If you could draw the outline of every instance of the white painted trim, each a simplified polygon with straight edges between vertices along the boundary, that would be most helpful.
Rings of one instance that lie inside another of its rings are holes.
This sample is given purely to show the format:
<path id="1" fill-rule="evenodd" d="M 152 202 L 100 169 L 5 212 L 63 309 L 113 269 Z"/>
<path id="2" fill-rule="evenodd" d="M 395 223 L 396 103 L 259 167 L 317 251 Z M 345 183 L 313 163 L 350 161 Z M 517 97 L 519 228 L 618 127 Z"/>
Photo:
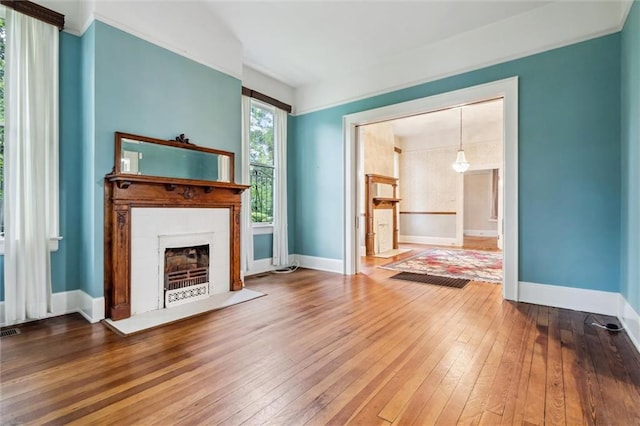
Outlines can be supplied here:
<path id="1" fill-rule="evenodd" d="M 640 314 L 638 314 L 624 297 L 620 293 L 619 298 L 619 307 L 618 318 L 638 352 L 640 353 Z"/>
<path id="2" fill-rule="evenodd" d="M 104 297 L 93 298 L 82 290 L 78 290 L 78 304 L 77 311 L 91 323 L 95 323 L 100 321 L 105 318 L 105 302 Z"/>
<path id="3" fill-rule="evenodd" d="M 465 236 L 486 237 L 496 237 L 499 235 L 498 234 L 497 230 L 478 230 L 466 229 L 464 230 L 464 234 Z M 497 222 L 495 219 L 492 221 Z"/>
<path id="4" fill-rule="evenodd" d="M 455 237 L 448 238 L 446 237 L 437 237 L 419 236 L 403 235 L 399 235 L 398 239 L 400 243 L 404 243 L 427 244 L 431 245 L 454 246 L 459 246 Z"/>
<path id="5" fill-rule="evenodd" d="M 53 293 L 51 296 L 51 312 L 47 314 L 46 318 L 53 317 L 78 312 L 90 322 L 95 323 L 105 318 L 104 311 L 104 297 L 92 298 L 82 290 L 72 290 L 69 291 Z M 0 326 L 4 326 L 4 307 L 5 303 L 3 300 L 0 304 Z M 28 320 L 23 322 L 29 322 L 34 320 Z"/>
<path id="6" fill-rule="evenodd" d="M 343 116 L 344 160 L 344 254 L 344 274 L 357 274 L 359 266 L 358 246 L 357 173 L 358 167 L 356 126 L 428 112 L 459 105 L 500 97 L 504 99 L 503 105 L 504 135 L 503 139 L 504 185 L 504 269 L 503 298 L 518 301 L 518 159 L 518 76 L 461 89 L 428 97 Z"/>
<path id="7" fill-rule="evenodd" d="M 74 290 L 70 291 L 54 293 L 51 296 L 51 313 L 47 316 L 55 316 L 62 315 L 74 312 L 77 312 L 79 304 L 79 294 L 80 290 Z"/>
<path id="8" fill-rule="evenodd" d="M 343 275 L 344 269 L 344 263 L 342 260 L 338 259 L 323 258 L 319 257 L 302 255 L 296 254 L 295 259 L 299 264 L 300 267 L 317 270 L 338 273 Z"/>
<path id="9" fill-rule="evenodd" d="M 273 234 L 273 228 L 274 228 L 272 224 L 266 225 L 258 225 L 254 224 L 253 226 L 252 224 L 252 233 L 254 236 L 257 235 L 262 235 Z"/>
<path id="10" fill-rule="evenodd" d="M 519 282 L 520 292 L 519 290 L 520 301 L 523 302 L 554 307 L 607 315 L 617 316 L 619 311 L 619 293 L 601 291 L 562 286 L 541 284 L 526 282 Z"/>
<path id="11" fill-rule="evenodd" d="M 252 264 L 252 269 L 249 271 L 245 271 L 244 274 L 245 277 L 256 275 L 272 271 L 274 268 L 272 264 L 272 258 L 266 258 L 264 259 L 254 260 Z"/>

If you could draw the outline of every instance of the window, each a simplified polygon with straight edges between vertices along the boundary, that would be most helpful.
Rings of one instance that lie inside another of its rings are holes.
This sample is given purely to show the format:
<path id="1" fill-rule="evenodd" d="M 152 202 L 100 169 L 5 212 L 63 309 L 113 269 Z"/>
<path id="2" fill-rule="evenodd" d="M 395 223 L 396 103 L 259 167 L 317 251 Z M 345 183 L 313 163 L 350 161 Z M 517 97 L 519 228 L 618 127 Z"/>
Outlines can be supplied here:
<path id="1" fill-rule="evenodd" d="M 252 101 L 251 106 L 250 129 L 250 145 L 249 149 L 251 198 L 251 218 L 253 224 L 273 224 L 275 160 L 274 159 L 274 111 L 271 107 Z"/>

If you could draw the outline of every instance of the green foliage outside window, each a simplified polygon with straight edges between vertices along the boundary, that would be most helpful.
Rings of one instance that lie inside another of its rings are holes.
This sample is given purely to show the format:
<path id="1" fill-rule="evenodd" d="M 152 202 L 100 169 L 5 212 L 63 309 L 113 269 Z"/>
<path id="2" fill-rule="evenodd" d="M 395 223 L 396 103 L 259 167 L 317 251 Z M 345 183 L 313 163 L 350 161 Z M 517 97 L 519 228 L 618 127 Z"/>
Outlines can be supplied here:
<path id="1" fill-rule="evenodd" d="M 274 113 L 267 109 L 252 104 L 251 111 L 250 136 L 250 170 L 252 223 L 269 223 L 273 222 L 274 143 Z"/>

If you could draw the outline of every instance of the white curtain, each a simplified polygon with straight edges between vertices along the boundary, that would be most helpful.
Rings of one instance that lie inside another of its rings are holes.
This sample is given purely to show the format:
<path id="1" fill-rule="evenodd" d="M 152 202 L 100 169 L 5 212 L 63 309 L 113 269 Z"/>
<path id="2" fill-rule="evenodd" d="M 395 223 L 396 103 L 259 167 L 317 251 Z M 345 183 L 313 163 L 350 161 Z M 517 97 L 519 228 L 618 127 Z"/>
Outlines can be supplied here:
<path id="1" fill-rule="evenodd" d="M 51 278 L 49 238 L 57 235 L 57 210 L 58 165 L 58 31 L 55 27 L 7 8 L 6 24 L 5 121 L 5 182 L 4 186 L 5 208 L 5 320 L 7 325 L 31 319 L 44 318 L 50 310 Z"/>
<path id="2" fill-rule="evenodd" d="M 241 268 L 244 273 L 251 271 L 253 267 L 253 233 L 251 213 L 251 190 L 247 188 L 242 195 L 241 226 Z M 246 185 L 250 185 L 250 134 L 251 112 L 251 99 L 247 96 L 242 96 L 241 107 L 242 120 L 241 118 L 242 132 L 242 171 L 241 182 Z"/>
<path id="3" fill-rule="evenodd" d="M 273 227 L 273 266 L 280 267 L 289 265 L 288 239 L 287 226 L 288 226 L 287 215 L 287 112 L 276 107 L 275 112 L 274 136 L 275 146 L 275 164 L 276 172 L 274 188 L 274 210 L 273 214 L 274 220 Z"/>

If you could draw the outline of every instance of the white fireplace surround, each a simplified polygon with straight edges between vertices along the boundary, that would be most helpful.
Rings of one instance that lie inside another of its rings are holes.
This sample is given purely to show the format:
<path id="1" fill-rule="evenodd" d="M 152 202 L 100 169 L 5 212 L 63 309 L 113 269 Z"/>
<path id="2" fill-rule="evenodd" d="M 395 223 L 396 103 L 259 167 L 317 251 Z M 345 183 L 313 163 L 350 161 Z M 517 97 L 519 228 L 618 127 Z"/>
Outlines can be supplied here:
<path id="1" fill-rule="evenodd" d="M 142 207 L 131 209 L 131 316 L 163 308 L 164 304 L 163 282 L 164 278 L 164 252 L 166 248 L 193 246 L 209 244 L 209 296 L 229 292 L 230 284 L 229 260 L 230 256 L 230 220 L 229 209 L 223 208 L 153 208 Z"/>

